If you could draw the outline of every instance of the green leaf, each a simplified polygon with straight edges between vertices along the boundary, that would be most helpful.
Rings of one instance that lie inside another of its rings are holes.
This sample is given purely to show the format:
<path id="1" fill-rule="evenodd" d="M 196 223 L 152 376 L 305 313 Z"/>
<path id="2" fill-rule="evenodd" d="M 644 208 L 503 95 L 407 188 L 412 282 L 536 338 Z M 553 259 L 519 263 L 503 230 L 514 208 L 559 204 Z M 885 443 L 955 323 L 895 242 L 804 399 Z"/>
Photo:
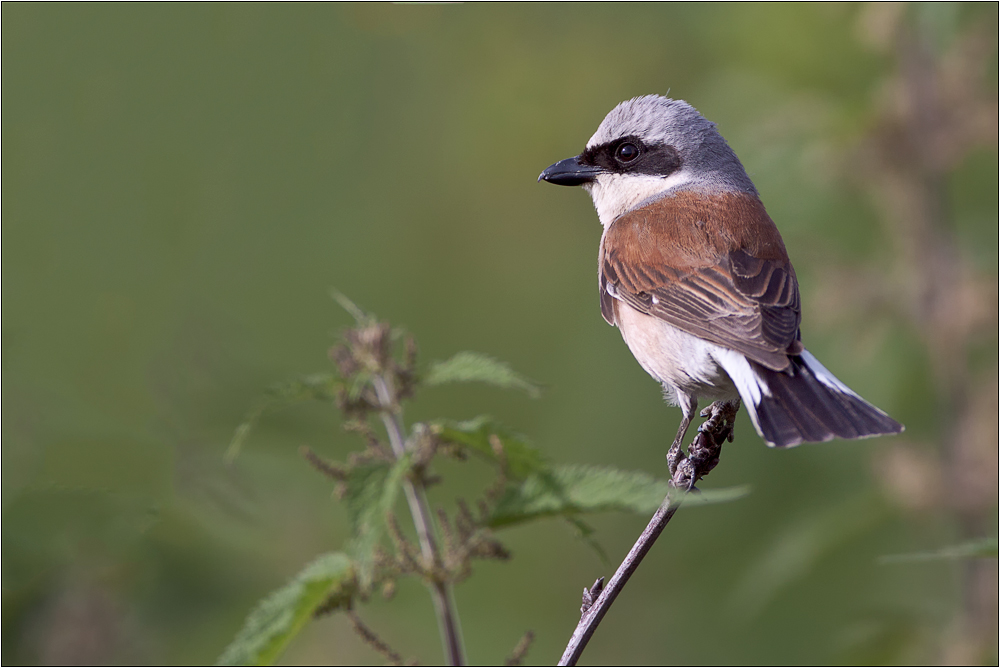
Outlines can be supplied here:
<path id="1" fill-rule="evenodd" d="M 387 514 L 393 510 L 406 474 L 410 471 L 410 454 L 408 453 L 391 466 L 384 463 L 361 464 L 353 467 L 345 483 L 344 499 L 352 525 L 354 535 L 347 550 L 355 558 L 360 586 L 365 589 L 372 583 L 375 549 L 387 530 Z"/>
<path id="2" fill-rule="evenodd" d="M 928 552 L 891 555 L 884 556 L 879 559 L 879 563 L 884 564 L 949 560 L 977 558 L 998 558 L 998 539 L 988 537 L 978 539 Z"/>
<path id="3" fill-rule="evenodd" d="M 365 527 L 370 523 L 368 515 L 371 510 L 380 504 L 384 491 L 385 483 L 392 465 L 387 462 L 376 461 L 356 464 L 350 467 L 344 483 L 344 490 L 342 498 L 347 511 L 353 534 L 359 535 L 365 531 Z"/>
<path id="4" fill-rule="evenodd" d="M 630 472 L 598 467 L 572 465 L 559 467 L 551 471 L 533 474 L 518 485 L 510 485 L 494 508 L 489 524 L 496 527 L 518 523 L 544 516 L 615 511 L 625 511 L 647 514 L 655 512 L 671 488 L 666 480 L 659 480 L 642 472 Z M 749 489 L 742 487 L 723 490 L 713 490 L 689 495 L 685 500 L 685 506 L 732 500 L 746 495 Z"/>
<path id="5" fill-rule="evenodd" d="M 248 616 L 242 628 L 217 661 L 217 665 L 271 665 L 290 642 L 321 607 L 328 609 L 347 606 L 355 590 L 354 574 L 351 560 L 343 553 L 328 553 L 315 560 L 285 586 L 273 592 L 257 604 Z"/>
<path id="6" fill-rule="evenodd" d="M 256 423 L 265 412 L 278 408 L 309 400 L 331 401 L 336 398 L 340 382 L 336 376 L 330 373 L 318 373 L 275 384 L 267 389 L 262 397 L 237 428 L 225 454 L 226 463 L 231 463 L 239 453 L 245 440 Z"/>
<path id="7" fill-rule="evenodd" d="M 481 382 L 504 388 L 524 390 L 532 398 L 540 397 L 540 389 L 537 384 L 512 370 L 509 365 L 484 354 L 466 351 L 457 353 L 449 360 L 432 364 L 424 380 L 426 384 L 432 386 L 455 382 Z"/>
<path id="8" fill-rule="evenodd" d="M 519 480 L 523 479 L 533 473 L 538 473 L 549 470 L 549 466 L 540 450 L 530 445 L 524 437 L 510 430 L 489 416 L 480 416 L 469 421 L 439 421 L 431 425 L 432 430 L 444 441 L 468 447 L 477 453 L 493 461 L 500 461 L 491 442 L 491 436 L 497 436 L 502 446 L 504 459 L 506 463 L 508 475 Z"/>

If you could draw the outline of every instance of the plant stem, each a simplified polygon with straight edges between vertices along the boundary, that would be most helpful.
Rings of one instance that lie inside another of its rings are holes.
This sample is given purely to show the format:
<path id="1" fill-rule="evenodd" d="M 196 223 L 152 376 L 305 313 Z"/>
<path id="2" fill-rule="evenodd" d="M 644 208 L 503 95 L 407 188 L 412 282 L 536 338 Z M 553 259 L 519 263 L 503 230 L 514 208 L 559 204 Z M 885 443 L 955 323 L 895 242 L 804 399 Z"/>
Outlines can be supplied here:
<path id="1" fill-rule="evenodd" d="M 681 458 L 670 465 L 672 475 L 670 491 L 608 584 L 602 588 L 603 578 L 599 579 L 592 588 L 585 589 L 579 622 L 559 662 L 559 666 L 574 666 L 606 613 L 683 501 L 686 493 L 692 490 L 695 483 L 715 467 L 718 461 L 722 443 L 731 440 L 736 416 L 740 404 L 738 400 L 731 403 L 715 402 L 701 415 L 708 417 L 689 447 L 686 455 L 677 450 Z M 668 464 L 672 458 L 668 453 Z"/>
<path id="2" fill-rule="evenodd" d="M 434 605 L 445 656 L 450 666 L 465 666 L 465 656 L 458 616 L 450 583 L 434 579 L 427 582 Z M 426 562 L 436 567 L 442 564 L 434 532 L 429 504 L 424 487 L 407 479 L 403 486 L 420 545 L 422 554 Z M 381 415 L 394 454 L 398 459 L 406 453 L 406 441 L 397 400 L 389 382 L 382 376 L 376 376 L 373 383 L 381 406 Z"/>
<path id="3" fill-rule="evenodd" d="M 683 495 L 677 494 L 680 498 L 676 501 L 671 497 L 676 495 L 672 492 L 664 500 L 612 578 L 604 588 L 597 599 L 582 616 L 559 662 L 559 666 L 575 666 L 591 637 L 618 595 L 650 549 L 680 505 L 680 499 Z"/>

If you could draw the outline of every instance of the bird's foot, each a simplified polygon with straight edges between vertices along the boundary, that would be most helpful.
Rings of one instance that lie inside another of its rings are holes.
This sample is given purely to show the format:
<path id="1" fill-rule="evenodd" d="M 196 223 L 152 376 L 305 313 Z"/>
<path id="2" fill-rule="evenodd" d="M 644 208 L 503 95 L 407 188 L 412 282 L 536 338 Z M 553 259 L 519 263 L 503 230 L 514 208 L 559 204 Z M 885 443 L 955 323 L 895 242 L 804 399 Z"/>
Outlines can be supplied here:
<path id="1" fill-rule="evenodd" d="M 685 455 L 682 449 L 680 440 L 674 440 L 666 455 L 666 460 L 669 472 L 672 478 L 675 474 L 679 463 L 685 459 Z"/>
<path id="2" fill-rule="evenodd" d="M 667 455 L 668 468 L 671 474 L 671 484 L 676 488 L 693 492 L 695 483 L 710 472 L 718 463 L 722 444 L 733 439 L 733 429 L 740 402 L 730 403 L 717 401 L 702 411 L 700 416 L 709 418 L 699 428 L 696 436 L 688 447 L 686 455 L 681 449 L 679 441 L 674 443 Z"/>

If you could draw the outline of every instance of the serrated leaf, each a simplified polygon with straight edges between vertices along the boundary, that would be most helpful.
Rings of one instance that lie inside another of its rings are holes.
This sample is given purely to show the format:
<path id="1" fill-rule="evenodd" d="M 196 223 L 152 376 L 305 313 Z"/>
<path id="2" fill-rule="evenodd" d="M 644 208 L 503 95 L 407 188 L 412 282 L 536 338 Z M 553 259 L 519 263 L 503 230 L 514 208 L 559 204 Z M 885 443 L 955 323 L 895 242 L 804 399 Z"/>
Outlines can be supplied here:
<path id="1" fill-rule="evenodd" d="M 445 362 L 433 362 L 423 382 L 431 386 L 457 382 L 482 382 L 503 388 L 523 390 L 534 399 L 540 396 L 540 388 L 536 383 L 514 371 L 509 365 L 484 354 L 466 351 L 458 353 Z"/>
<path id="2" fill-rule="evenodd" d="M 392 466 L 390 462 L 374 461 L 356 464 L 350 467 L 344 483 L 344 490 L 341 498 L 347 511 L 353 534 L 358 535 L 363 531 L 365 526 L 369 523 L 368 512 L 379 504 L 384 493 L 385 482 Z"/>
<path id="3" fill-rule="evenodd" d="M 489 416 L 480 416 L 466 421 L 439 421 L 432 424 L 432 430 L 444 441 L 462 445 L 493 461 L 500 461 L 491 442 L 491 436 L 496 436 L 501 442 L 508 475 L 519 480 L 523 479 L 532 474 L 549 470 L 549 466 L 540 450 L 530 445 L 524 437 L 510 430 Z"/>
<path id="4" fill-rule="evenodd" d="M 265 412 L 278 408 L 309 400 L 329 401 L 336 398 L 340 382 L 335 375 L 328 373 L 318 373 L 275 384 L 265 390 L 264 395 L 237 428 L 225 454 L 226 463 L 231 463 L 239 453 L 245 440 L 256 423 Z"/>
<path id="5" fill-rule="evenodd" d="M 345 483 L 345 500 L 354 535 L 347 550 L 356 560 L 358 578 L 362 588 L 367 588 L 372 579 L 375 549 L 387 530 L 387 514 L 393 510 L 406 474 L 410 469 L 410 454 L 408 453 L 391 466 L 381 463 L 365 464 L 354 466 Z"/>
<path id="6" fill-rule="evenodd" d="M 631 472 L 599 467 L 571 465 L 558 467 L 548 472 L 532 474 L 519 484 L 509 486 L 495 506 L 489 522 L 490 526 L 497 527 L 518 523 L 544 516 L 616 511 L 622 511 L 651 514 L 657 509 L 671 488 L 668 481 L 656 479 L 643 472 Z M 732 500 L 748 494 L 747 487 L 712 490 L 688 495 L 684 504 L 695 505 Z"/>
<path id="7" fill-rule="evenodd" d="M 351 560 L 343 553 L 328 553 L 315 560 L 287 584 L 264 598 L 249 614 L 242 628 L 217 661 L 217 665 L 271 665 L 320 607 L 346 607 L 355 591 L 354 573 Z"/>
<path id="8" fill-rule="evenodd" d="M 927 552 L 892 555 L 887 555 L 880 558 L 878 563 L 885 564 L 917 562 L 980 558 L 998 558 L 998 538 L 983 538 L 956 545 L 945 547 L 938 550 Z"/>

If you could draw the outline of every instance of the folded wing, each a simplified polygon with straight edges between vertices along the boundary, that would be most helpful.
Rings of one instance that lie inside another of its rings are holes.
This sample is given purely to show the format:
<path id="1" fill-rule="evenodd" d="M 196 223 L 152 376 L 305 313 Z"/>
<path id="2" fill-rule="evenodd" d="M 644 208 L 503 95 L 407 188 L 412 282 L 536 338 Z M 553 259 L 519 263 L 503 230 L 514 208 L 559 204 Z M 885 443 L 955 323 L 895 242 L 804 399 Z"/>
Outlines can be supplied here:
<path id="1" fill-rule="evenodd" d="M 602 240 L 600 258 L 601 311 L 608 322 L 615 325 L 613 302 L 615 298 L 640 311 L 661 319 L 683 331 L 744 354 L 747 358 L 776 371 L 786 370 L 790 364 L 789 356 L 803 351 L 799 339 L 800 306 L 797 282 L 778 232 L 757 197 L 749 194 L 708 195 L 690 192 L 667 197 L 622 216 L 609 226 Z"/>

